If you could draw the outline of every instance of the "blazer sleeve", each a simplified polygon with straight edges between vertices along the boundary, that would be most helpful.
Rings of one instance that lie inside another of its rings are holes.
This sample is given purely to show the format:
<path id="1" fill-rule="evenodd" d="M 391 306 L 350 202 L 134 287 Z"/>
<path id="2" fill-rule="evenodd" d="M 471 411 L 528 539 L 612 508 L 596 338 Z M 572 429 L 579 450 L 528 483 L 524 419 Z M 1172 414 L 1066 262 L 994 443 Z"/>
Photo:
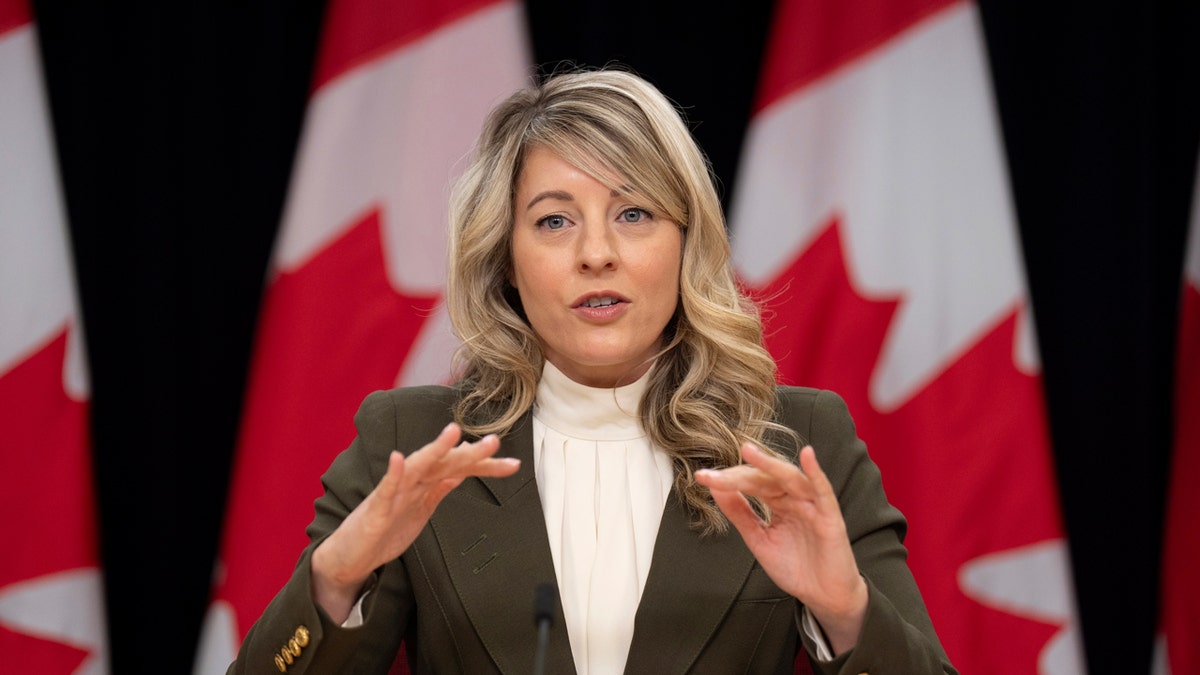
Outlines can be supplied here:
<path id="1" fill-rule="evenodd" d="M 938 640 L 919 591 L 906 562 L 907 551 L 903 544 L 907 526 L 904 516 L 886 500 L 878 467 L 869 457 L 864 443 L 857 436 L 853 422 L 844 401 L 833 392 L 794 388 L 782 390 L 784 423 L 800 434 L 803 442 L 813 446 L 820 464 L 836 491 L 856 560 L 869 592 L 867 612 L 857 646 L 829 662 L 811 660 L 815 672 L 827 675 L 956 673 Z M 801 638 L 809 655 L 816 653 L 811 641 L 801 630 Z M 812 413 L 804 419 L 805 409 Z"/>
<path id="2" fill-rule="evenodd" d="M 363 606 L 363 625 L 353 628 L 341 628 L 314 602 L 311 591 L 311 553 L 373 489 L 386 469 L 387 459 L 392 449 L 411 450 L 398 445 L 396 402 L 391 392 L 375 392 L 365 399 L 354 419 L 358 434 L 349 447 L 338 455 L 321 479 L 326 492 L 315 501 L 315 518 L 306 530 L 311 542 L 302 552 L 290 579 L 274 598 L 246 636 L 235 662 L 228 668 L 228 674 L 329 673 L 333 672 L 386 673 L 394 660 L 413 608 L 412 594 L 403 560 L 397 559 L 376 570 L 368 584 Z"/>

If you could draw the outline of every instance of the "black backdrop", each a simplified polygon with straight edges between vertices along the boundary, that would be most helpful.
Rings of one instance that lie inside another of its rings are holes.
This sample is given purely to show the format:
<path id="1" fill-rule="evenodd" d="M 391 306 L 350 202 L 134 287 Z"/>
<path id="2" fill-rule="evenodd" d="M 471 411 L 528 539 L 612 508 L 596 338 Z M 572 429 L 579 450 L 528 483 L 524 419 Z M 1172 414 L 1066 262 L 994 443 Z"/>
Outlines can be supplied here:
<path id="1" fill-rule="evenodd" d="M 94 431 L 114 673 L 188 672 L 207 594 L 263 274 L 284 198 L 324 5 L 321 0 L 168 3 L 35 0 L 75 249 L 92 370 Z M 1050 415 L 1091 673 L 1144 673 L 1151 652 L 1165 479 L 1170 447 L 1172 364 L 1181 261 L 1200 127 L 1200 20 L 1195 3 L 1019 3 L 985 0 L 981 7 L 1003 125 L 1041 345 Z M 744 0 L 705 8 L 680 0 L 593 0 L 576 4 L 530 0 L 527 4 L 536 62 L 624 63 L 640 71 L 686 108 L 728 194 L 735 182 L 738 155 L 770 17 L 770 0 Z"/>

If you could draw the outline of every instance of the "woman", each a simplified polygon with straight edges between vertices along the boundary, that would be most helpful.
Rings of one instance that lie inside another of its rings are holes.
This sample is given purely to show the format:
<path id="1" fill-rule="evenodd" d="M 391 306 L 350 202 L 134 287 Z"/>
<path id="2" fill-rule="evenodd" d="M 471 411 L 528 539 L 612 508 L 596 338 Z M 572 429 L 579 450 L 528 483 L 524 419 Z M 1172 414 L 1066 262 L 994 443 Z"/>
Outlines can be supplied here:
<path id="1" fill-rule="evenodd" d="M 546 654 L 547 672 L 789 672 L 801 641 L 817 672 L 952 673 L 905 562 L 903 517 L 886 502 L 878 475 L 839 397 L 828 392 L 775 386 L 757 315 L 735 286 L 720 206 L 706 162 L 674 107 L 650 84 L 626 72 L 565 73 L 512 96 L 493 111 L 452 200 L 448 308 L 462 344 L 459 384 L 375 392 L 355 417 L 359 435 L 322 478 L 326 488 L 294 575 L 247 636 L 232 672 L 386 672 L 403 640 L 414 672 L 531 672 L 534 661 L 533 597 L 536 585 L 551 581 L 560 592 Z"/>

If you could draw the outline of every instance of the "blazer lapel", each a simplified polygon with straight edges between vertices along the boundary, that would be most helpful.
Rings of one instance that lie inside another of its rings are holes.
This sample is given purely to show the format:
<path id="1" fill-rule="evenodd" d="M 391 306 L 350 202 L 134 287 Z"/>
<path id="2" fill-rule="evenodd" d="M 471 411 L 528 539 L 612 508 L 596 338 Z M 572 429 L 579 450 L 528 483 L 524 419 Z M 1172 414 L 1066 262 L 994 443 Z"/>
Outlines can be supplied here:
<path id="1" fill-rule="evenodd" d="M 684 673 L 691 667 L 737 597 L 755 561 L 735 530 L 731 528 L 726 534 L 703 537 L 690 528 L 686 508 L 672 490 L 664 510 L 648 577 L 635 618 L 634 634 L 625 669 L 626 673 Z"/>
<path id="2" fill-rule="evenodd" d="M 533 620 L 535 589 L 541 583 L 557 584 L 540 498 L 535 481 L 530 414 L 525 416 L 503 440 L 498 455 L 520 458 L 521 469 L 512 477 L 469 479 L 444 499 L 430 520 L 452 583 L 482 643 L 486 645 L 492 659 L 502 672 L 523 674 L 533 672 L 537 631 Z M 560 601 L 556 603 L 546 658 L 546 672 L 575 673 L 574 664 Z M 515 644 L 529 647 L 514 649 Z"/>

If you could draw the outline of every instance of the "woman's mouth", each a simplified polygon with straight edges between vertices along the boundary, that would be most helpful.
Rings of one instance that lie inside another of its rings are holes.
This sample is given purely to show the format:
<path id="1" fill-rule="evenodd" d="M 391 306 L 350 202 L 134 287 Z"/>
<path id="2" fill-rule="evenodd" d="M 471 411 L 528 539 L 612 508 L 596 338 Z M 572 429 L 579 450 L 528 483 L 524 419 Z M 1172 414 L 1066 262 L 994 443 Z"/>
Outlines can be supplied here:
<path id="1" fill-rule="evenodd" d="M 593 308 L 610 306 L 621 301 L 614 297 L 606 296 L 604 297 L 593 297 L 584 301 L 579 305 L 582 307 L 589 307 Z"/>

